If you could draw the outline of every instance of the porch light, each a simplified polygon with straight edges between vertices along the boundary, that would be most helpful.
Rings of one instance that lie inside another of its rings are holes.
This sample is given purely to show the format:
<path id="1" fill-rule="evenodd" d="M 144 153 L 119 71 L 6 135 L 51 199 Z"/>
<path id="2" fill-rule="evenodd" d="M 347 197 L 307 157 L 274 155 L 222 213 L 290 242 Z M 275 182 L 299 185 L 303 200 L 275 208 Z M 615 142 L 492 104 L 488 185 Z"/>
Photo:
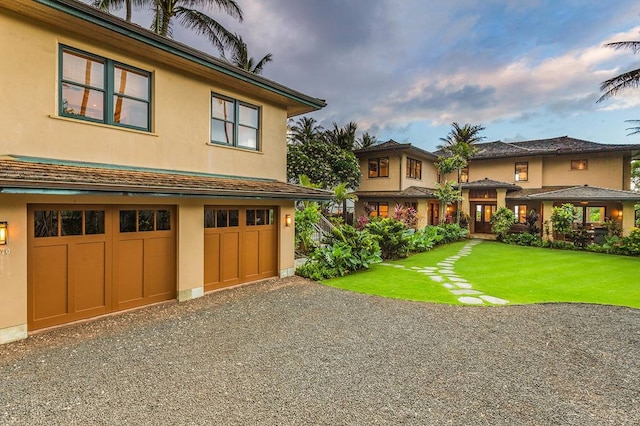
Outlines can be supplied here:
<path id="1" fill-rule="evenodd" d="M 618 212 L 618 218 L 621 219 L 622 219 L 623 213 L 622 209 L 621 211 L 620 209 Z"/>
<path id="2" fill-rule="evenodd" d="M 286 227 L 290 227 L 292 224 L 292 218 L 291 214 L 286 214 L 285 217 L 285 225 Z"/>
<path id="3" fill-rule="evenodd" d="M 6 222 L 0 222 L 0 245 L 6 245 L 7 243 L 7 239 L 8 231 L 7 226 L 8 228 L 8 223 Z"/>

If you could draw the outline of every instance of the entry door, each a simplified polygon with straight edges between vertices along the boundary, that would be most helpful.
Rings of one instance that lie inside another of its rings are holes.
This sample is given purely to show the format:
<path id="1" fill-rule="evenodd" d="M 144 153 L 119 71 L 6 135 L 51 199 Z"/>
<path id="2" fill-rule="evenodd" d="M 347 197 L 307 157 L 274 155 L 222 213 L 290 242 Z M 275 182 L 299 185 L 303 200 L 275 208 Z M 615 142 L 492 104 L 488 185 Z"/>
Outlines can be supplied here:
<path id="1" fill-rule="evenodd" d="M 477 204 L 475 212 L 475 221 L 474 232 L 477 233 L 491 233 L 491 216 L 495 213 L 497 205 L 493 204 Z"/>

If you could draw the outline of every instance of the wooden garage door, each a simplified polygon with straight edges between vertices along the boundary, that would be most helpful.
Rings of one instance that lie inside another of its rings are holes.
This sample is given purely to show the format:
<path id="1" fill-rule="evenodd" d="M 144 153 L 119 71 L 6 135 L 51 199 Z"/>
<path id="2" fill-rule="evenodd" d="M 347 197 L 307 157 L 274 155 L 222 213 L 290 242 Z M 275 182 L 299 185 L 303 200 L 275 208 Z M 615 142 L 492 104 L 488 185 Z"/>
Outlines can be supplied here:
<path id="1" fill-rule="evenodd" d="M 278 264 L 277 225 L 276 221 L 277 207 L 217 207 L 205 207 L 204 216 L 204 290 L 208 291 L 255 280 L 273 277 L 278 275 Z"/>
<path id="2" fill-rule="evenodd" d="M 28 286 L 28 329 L 33 330 L 87 318 L 119 310 L 174 298 L 176 285 L 174 211 L 172 207 L 121 207 L 88 205 L 50 206 L 33 205 L 29 207 Z M 123 210 L 128 221 L 123 231 Z"/>

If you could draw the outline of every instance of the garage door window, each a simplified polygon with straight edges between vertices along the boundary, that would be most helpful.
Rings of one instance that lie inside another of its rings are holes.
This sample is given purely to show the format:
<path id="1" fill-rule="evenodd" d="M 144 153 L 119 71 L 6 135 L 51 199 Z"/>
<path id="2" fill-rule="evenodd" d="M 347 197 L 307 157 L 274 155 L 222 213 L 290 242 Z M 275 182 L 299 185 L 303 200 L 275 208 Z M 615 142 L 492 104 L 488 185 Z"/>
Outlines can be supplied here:
<path id="1" fill-rule="evenodd" d="M 239 209 L 217 209 L 205 208 L 204 215 L 204 228 L 214 228 L 235 227 L 239 226 Z"/>
<path id="2" fill-rule="evenodd" d="M 246 212 L 246 225 L 249 226 L 270 225 L 274 224 L 274 209 L 247 209 Z"/>
<path id="3" fill-rule="evenodd" d="M 34 213 L 34 238 L 66 236 L 73 236 L 103 234 L 105 233 L 105 214 L 104 210 L 36 210 Z"/>
<path id="4" fill-rule="evenodd" d="M 157 210 L 151 209 L 142 209 L 138 210 L 120 210 L 120 233 L 137 232 L 146 232 L 167 230 L 171 230 L 171 222 L 170 211 L 161 209 Z"/>

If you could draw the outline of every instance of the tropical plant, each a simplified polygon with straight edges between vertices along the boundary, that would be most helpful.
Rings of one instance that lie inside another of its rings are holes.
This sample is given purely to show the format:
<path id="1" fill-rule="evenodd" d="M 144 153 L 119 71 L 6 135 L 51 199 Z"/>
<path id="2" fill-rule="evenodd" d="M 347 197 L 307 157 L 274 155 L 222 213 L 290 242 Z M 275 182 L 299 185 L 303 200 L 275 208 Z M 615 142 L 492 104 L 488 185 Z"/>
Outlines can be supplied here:
<path id="1" fill-rule="evenodd" d="M 366 225 L 365 230 L 375 236 L 377 236 L 381 251 L 381 255 L 383 259 L 394 259 L 406 257 L 409 251 L 410 234 L 406 226 L 401 222 L 392 218 L 374 218 Z"/>
<path id="2" fill-rule="evenodd" d="M 527 224 L 527 232 L 532 235 L 536 235 L 540 233 L 540 228 L 536 225 L 540 218 L 540 214 L 535 211 L 537 210 L 533 209 L 528 212 L 528 213 L 525 219 L 525 223 Z"/>
<path id="3" fill-rule="evenodd" d="M 224 54 L 222 56 L 223 60 L 237 67 L 254 74 L 261 74 L 265 64 L 272 61 L 273 57 L 271 53 L 266 54 L 263 58 L 257 61 L 252 57 L 249 57 L 246 43 L 240 35 L 236 34 L 234 42 L 232 46 L 233 52 L 230 59 L 226 58 Z"/>
<path id="4" fill-rule="evenodd" d="M 310 202 L 303 210 L 295 210 L 295 243 L 298 251 L 303 254 L 308 254 L 315 248 L 315 244 L 313 240 L 313 235 L 315 231 L 315 225 L 319 222 L 321 214 L 320 213 L 318 204 L 314 202 Z"/>
<path id="5" fill-rule="evenodd" d="M 355 193 L 349 191 L 347 187 L 347 183 L 343 182 L 333 188 L 333 198 L 332 202 L 335 206 L 339 206 L 342 210 L 342 218 L 346 224 L 347 220 L 347 211 L 346 204 L 348 200 L 356 201 L 359 199 Z"/>
<path id="6" fill-rule="evenodd" d="M 396 204 L 392 216 L 393 218 L 404 223 L 408 227 L 406 228 L 416 229 L 417 227 L 419 217 L 416 209 L 412 207 L 408 206 L 403 206 L 399 204 Z"/>
<path id="7" fill-rule="evenodd" d="M 452 185 L 456 182 L 450 181 L 445 181 L 442 183 L 438 184 L 438 188 L 434 191 L 434 195 L 440 202 L 440 217 L 443 218 L 445 217 L 444 211 L 445 213 L 447 207 L 453 203 L 462 199 L 461 192 Z"/>
<path id="8" fill-rule="evenodd" d="M 575 207 L 571 203 L 566 203 L 558 207 L 554 207 L 550 218 L 553 230 L 557 236 L 561 236 L 562 240 L 565 241 L 565 235 L 567 234 L 572 230 L 573 224 L 577 216 Z"/>
<path id="9" fill-rule="evenodd" d="M 193 30 L 196 34 L 205 36 L 220 52 L 224 53 L 224 48 L 234 46 L 237 38 L 222 26 L 218 21 L 198 9 L 208 8 L 222 11 L 241 22 L 243 18 L 243 12 L 235 0 L 94 0 L 93 5 L 102 10 L 118 9 L 124 4 L 127 8 L 127 20 L 131 20 L 131 6 L 138 7 L 148 6 L 154 9 L 154 16 L 151 29 L 158 34 L 167 37 L 172 37 L 172 25 L 175 20 L 188 29 Z"/>
<path id="10" fill-rule="evenodd" d="M 378 142 L 377 141 L 376 137 L 371 135 L 367 132 L 364 132 L 356 141 L 355 147 L 359 149 L 366 148 L 367 148 L 374 145 Z"/>
<path id="11" fill-rule="evenodd" d="M 314 182 L 318 184 L 324 189 L 332 188 L 344 182 L 349 189 L 357 189 L 361 178 L 360 165 L 354 153 L 343 149 L 336 145 L 326 143 L 317 139 L 311 139 L 302 144 L 288 144 L 287 149 L 287 178 L 289 182 L 297 183 L 300 175 L 305 174 Z"/>
<path id="12" fill-rule="evenodd" d="M 324 130 L 322 126 L 318 125 L 316 120 L 311 117 L 302 117 L 295 121 L 294 123 L 292 119 L 289 120 L 288 137 L 288 142 L 294 144 L 303 144 L 309 141 L 320 139 Z"/>
<path id="13" fill-rule="evenodd" d="M 506 236 L 513 225 L 516 221 L 516 217 L 514 211 L 508 208 L 504 207 L 500 207 L 491 217 L 492 232 L 496 234 L 498 240 L 503 240 Z"/>
<path id="14" fill-rule="evenodd" d="M 327 130 L 323 133 L 323 138 L 327 143 L 336 145 L 342 149 L 352 151 L 356 146 L 356 141 L 357 123 L 352 121 L 340 128 L 337 123 L 333 122 L 333 129 Z"/>
<path id="15" fill-rule="evenodd" d="M 458 184 L 460 187 L 462 170 L 477 151 L 475 144 L 485 138 L 479 135 L 481 131 L 486 129 L 480 125 L 472 125 L 468 123 L 461 127 L 458 123 L 453 122 L 451 132 L 444 138 L 439 138 L 444 144 L 437 147 L 451 156 L 456 156 L 463 160 L 459 163 L 457 168 L 458 178 Z M 460 206 L 458 200 L 457 217 L 456 223 L 460 225 Z"/>

